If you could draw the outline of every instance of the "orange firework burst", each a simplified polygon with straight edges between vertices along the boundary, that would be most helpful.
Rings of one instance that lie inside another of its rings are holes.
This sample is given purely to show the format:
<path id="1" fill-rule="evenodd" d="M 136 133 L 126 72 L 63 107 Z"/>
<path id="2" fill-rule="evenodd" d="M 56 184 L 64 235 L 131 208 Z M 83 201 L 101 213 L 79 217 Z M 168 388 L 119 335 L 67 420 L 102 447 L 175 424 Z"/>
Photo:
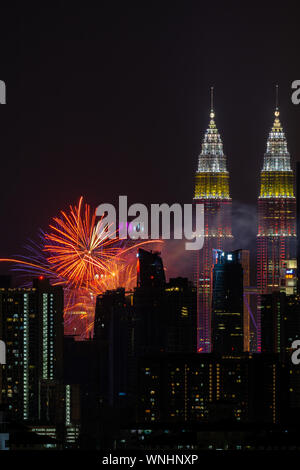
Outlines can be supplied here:
<path id="1" fill-rule="evenodd" d="M 108 238 L 106 227 L 102 223 L 102 219 L 96 224 L 96 213 L 91 214 L 90 207 L 87 203 L 83 211 L 83 199 L 81 196 L 78 206 L 74 207 L 70 206 L 70 213 L 69 215 L 62 211 L 61 216 L 54 218 L 55 225 L 51 223 L 50 227 L 51 231 L 45 234 L 46 243 L 43 249 L 48 253 L 47 260 L 52 269 L 60 276 L 68 280 L 69 283 L 75 287 L 84 287 L 89 288 L 90 284 L 94 284 L 96 277 L 110 272 L 111 269 L 110 264 L 115 257 L 121 254 L 121 248 L 116 244 L 116 240 Z"/>
<path id="2" fill-rule="evenodd" d="M 132 242 L 120 241 L 115 233 L 116 239 L 108 239 L 107 227 L 104 226 L 102 218 L 97 223 L 95 211 L 91 211 L 90 206 L 83 203 L 83 197 L 81 197 L 77 206 L 70 206 L 69 212 L 61 211 L 60 215 L 54 218 L 46 233 L 41 232 L 40 244 L 33 243 L 27 247 L 29 254 L 18 259 L 0 259 L 0 261 L 14 262 L 14 271 L 18 271 L 24 277 L 36 277 L 42 275 L 48 278 L 53 285 L 62 285 L 65 293 L 65 307 L 64 311 L 65 325 L 66 334 L 74 333 L 83 339 L 92 331 L 93 325 L 95 302 L 97 295 L 109 290 L 123 287 L 127 290 L 131 290 L 136 283 L 136 275 L 135 250 L 140 246 L 161 242 L 161 240 Z"/>

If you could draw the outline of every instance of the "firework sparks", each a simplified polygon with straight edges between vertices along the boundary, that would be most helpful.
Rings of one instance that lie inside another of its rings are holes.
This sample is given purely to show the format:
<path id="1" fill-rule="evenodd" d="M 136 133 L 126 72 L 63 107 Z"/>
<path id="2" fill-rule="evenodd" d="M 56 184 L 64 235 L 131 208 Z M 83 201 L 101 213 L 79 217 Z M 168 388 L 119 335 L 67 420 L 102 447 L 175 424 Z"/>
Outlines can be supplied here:
<path id="1" fill-rule="evenodd" d="M 48 277 L 52 285 L 62 285 L 64 289 L 65 305 L 64 312 L 65 334 L 75 334 L 82 339 L 91 333 L 93 329 L 95 302 L 97 295 L 107 290 L 123 287 L 127 290 L 131 290 L 136 284 L 135 248 L 151 243 L 161 243 L 161 240 L 135 242 L 128 243 L 117 238 L 113 239 L 108 238 L 107 229 L 100 219 L 97 223 L 95 211 L 91 211 L 90 206 L 83 203 L 83 198 L 81 197 L 77 206 L 70 206 L 69 212 L 61 211 L 60 215 L 54 218 L 47 232 L 39 231 L 39 243 L 32 242 L 26 246 L 28 255 L 10 259 L 0 259 L 0 261 L 14 262 L 12 270 L 19 273 L 25 283 L 25 278 L 43 276 Z"/>
<path id="2" fill-rule="evenodd" d="M 52 269 L 61 277 L 68 279 L 68 283 L 76 287 L 83 287 L 87 288 L 94 283 L 95 276 L 100 274 L 109 273 L 111 260 L 121 254 L 121 249 L 116 243 L 116 239 L 108 239 L 106 228 L 102 223 L 102 218 L 96 225 L 96 217 L 95 212 L 91 215 L 90 206 L 86 204 L 83 211 L 83 199 L 81 196 L 78 206 L 70 207 L 70 214 L 66 214 L 63 210 L 61 216 L 54 219 L 55 224 L 50 225 L 51 232 L 45 234 L 46 243 L 44 249 L 48 255 L 47 260 Z"/>

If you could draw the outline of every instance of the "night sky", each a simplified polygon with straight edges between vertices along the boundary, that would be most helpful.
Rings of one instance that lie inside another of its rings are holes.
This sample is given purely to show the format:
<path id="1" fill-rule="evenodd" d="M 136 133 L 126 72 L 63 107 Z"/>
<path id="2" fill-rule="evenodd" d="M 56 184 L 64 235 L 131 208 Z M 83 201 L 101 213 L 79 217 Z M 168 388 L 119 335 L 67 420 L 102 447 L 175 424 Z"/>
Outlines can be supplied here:
<path id="1" fill-rule="evenodd" d="M 61 1 L 58 8 L 1 8 L 0 49 L 0 79 L 5 80 L 7 88 L 7 104 L 0 109 L 0 147 L 1 169 L 0 202 L 1 232 L 0 257 L 23 253 L 26 239 L 35 237 L 39 227 L 46 228 L 51 218 L 83 196 L 93 206 L 106 202 L 116 203 L 118 195 L 128 194 L 129 203 L 192 202 L 195 170 L 203 136 L 209 121 L 209 89 L 212 84 L 215 88 L 216 122 L 222 137 L 230 174 L 231 196 L 241 215 L 237 227 L 248 221 L 255 233 L 255 206 L 258 193 L 259 174 L 275 107 L 275 84 L 279 83 L 281 119 L 286 132 L 293 163 L 300 159 L 300 105 L 296 106 L 291 103 L 291 82 L 300 78 L 300 42 L 299 13 L 286 2 L 281 7 L 241 2 L 239 6 L 224 1 L 221 7 L 215 2 L 208 6 L 203 2 L 110 2 L 98 8 L 76 8 Z M 6 272 L 7 266 L 2 265 L 1 272 Z M 248 227 L 239 233 L 248 233 Z"/>

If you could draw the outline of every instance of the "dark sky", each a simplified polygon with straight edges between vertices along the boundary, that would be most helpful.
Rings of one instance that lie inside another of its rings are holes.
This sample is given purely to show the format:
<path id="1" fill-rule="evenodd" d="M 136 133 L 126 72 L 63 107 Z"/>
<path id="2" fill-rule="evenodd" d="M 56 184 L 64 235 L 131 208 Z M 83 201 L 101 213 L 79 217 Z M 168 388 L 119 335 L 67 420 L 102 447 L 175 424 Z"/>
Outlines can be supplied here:
<path id="1" fill-rule="evenodd" d="M 83 195 L 93 207 L 103 202 L 115 202 L 119 194 L 127 194 L 130 202 L 190 202 L 193 196 L 193 180 L 203 135 L 208 123 L 210 85 L 215 87 L 216 122 L 222 136 L 230 173 L 233 202 L 254 206 L 258 192 L 259 175 L 268 132 L 273 119 L 275 84 L 279 83 L 281 116 L 293 161 L 300 160 L 300 107 L 291 103 L 291 82 L 300 78 L 300 41 L 299 14 L 292 3 L 283 2 L 281 7 L 261 2 L 259 7 L 252 2 L 236 4 L 211 2 L 211 7 L 200 1 L 161 2 L 120 2 L 110 1 L 97 8 L 74 8 L 71 3 L 57 2 L 58 8 L 1 8 L 0 49 L 0 78 L 7 84 L 7 104 L 0 109 L 0 147 L 1 169 L 0 202 L 1 232 L 0 257 L 22 252 L 25 239 L 34 237 L 39 227 L 46 228 L 51 217 Z"/>

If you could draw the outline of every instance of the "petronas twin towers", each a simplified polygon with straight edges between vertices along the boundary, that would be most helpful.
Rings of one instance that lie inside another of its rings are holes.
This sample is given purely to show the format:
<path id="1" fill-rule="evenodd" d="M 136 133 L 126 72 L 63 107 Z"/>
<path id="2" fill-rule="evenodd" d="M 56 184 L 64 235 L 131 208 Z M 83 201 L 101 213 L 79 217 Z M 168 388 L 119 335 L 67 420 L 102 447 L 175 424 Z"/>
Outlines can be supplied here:
<path id="1" fill-rule="evenodd" d="M 295 258 L 296 244 L 296 206 L 293 188 L 293 177 L 287 143 L 279 118 L 279 110 L 276 106 L 274 123 L 268 138 L 261 176 L 260 194 L 258 200 L 257 268 L 257 286 L 259 294 L 267 293 L 279 286 L 280 270 L 280 262 L 287 259 Z M 212 103 L 210 115 L 210 122 L 202 143 L 202 149 L 198 161 L 198 167 L 195 177 L 195 191 L 194 202 L 204 204 L 205 241 L 203 248 L 198 253 L 196 259 L 195 274 L 197 290 L 198 330 L 198 352 L 211 352 L 211 291 L 212 283 L 211 274 L 214 261 L 214 249 L 228 250 L 232 249 L 233 239 L 231 231 L 231 202 L 229 187 L 229 174 L 226 167 L 226 158 L 223 151 L 223 144 L 215 122 L 215 114 Z M 256 351 L 260 352 L 261 344 L 260 314 L 258 309 L 256 321 Z"/>
<path id="2" fill-rule="evenodd" d="M 198 352 L 211 352 L 211 275 L 213 263 L 213 249 L 221 249 L 225 250 L 230 248 L 232 238 L 231 227 L 231 200 L 229 190 L 229 174 L 226 168 L 226 158 L 224 154 L 222 141 L 214 120 L 215 114 L 212 107 L 210 114 L 210 122 L 203 141 L 202 148 L 199 158 L 198 168 L 195 178 L 195 195 L 194 200 L 204 205 L 204 245 L 197 255 L 195 269 L 197 293 L 197 344 Z"/>

